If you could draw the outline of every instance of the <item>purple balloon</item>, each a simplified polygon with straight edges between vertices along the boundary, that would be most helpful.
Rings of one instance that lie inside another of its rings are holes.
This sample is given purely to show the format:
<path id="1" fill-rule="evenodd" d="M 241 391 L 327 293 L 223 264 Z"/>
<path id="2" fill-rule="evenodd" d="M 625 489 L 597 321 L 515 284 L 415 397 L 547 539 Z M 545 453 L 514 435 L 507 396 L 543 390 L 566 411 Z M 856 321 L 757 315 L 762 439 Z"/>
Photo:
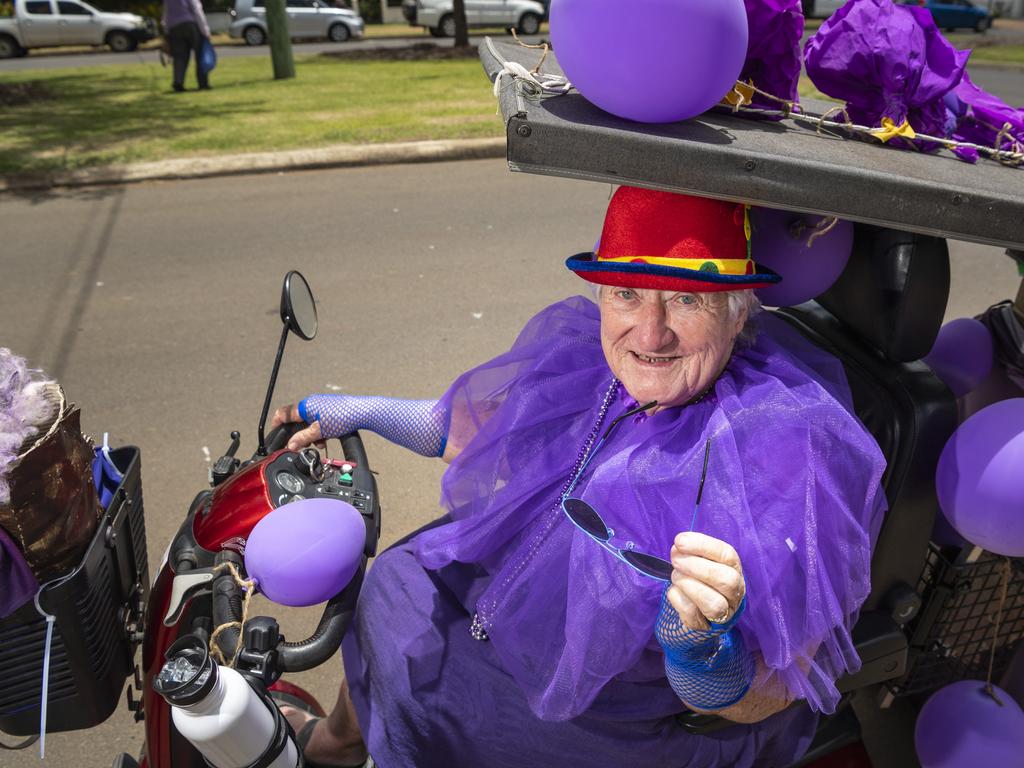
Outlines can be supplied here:
<path id="1" fill-rule="evenodd" d="M 702 113 L 720 101 L 733 87 L 744 65 L 748 41 L 748 26 L 744 0 L 633 0 L 625 4 L 618 0 L 552 0 L 550 15 L 551 39 L 561 67 L 572 84 L 593 104 L 615 115 L 640 122 L 659 123 L 681 121 Z"/>
<path id="2" fill-rule="evenodd" d="M 993 342 L 990 332 L 981 322 L 972 318 L 960 318 L 947 323 L 941 328 L 931 351 L 923 360 L 959 399 L 979 385 L 988 376 L 993 364 Z"/>
<path id="3" fill-rule="evenodd" d="M 844 270 L 852 250 L 853 240 L 853 224 L 841 219 L 824 234 L 812 238 L 815 229 L 828 221 L 824 217 L 766 208 L 753 208 L 751 212 L 751 253 L 755 262 L 768 267 L 782 276 L 782 282 L 756 290 L 757 295 L 763 304 L 777 307 L 792 306 L 813 299 L 828 289 Z"/>
<path id="4" fill-rule="evenodd" d="M 316 498 L 300 500 L 281 506 L 262 519 L 253 529 L 246 543 L 244 560 L 247 574 L 258 581 L 259 589 L 271 600 L 282 605 L 302 607 L 322 603 L 334 596 L 348 584 L 359 565 L 365 543 L 366 528 L 360 513 L 352 505 L 340 500 Z"/>
<path id="5" fill-rule="evenodd" d="M 993 404 L 972 415 L 956 430 L 944 447 L 937 466 L 936 481 L 940 507 L 953 528 L 968 541 L 993 553 L 1010 557 L 1024 557 L 1024 398 L 1015 398 Z"/>
<path id="6" fill-rule="evenodd" d="M 977 680 L 964 680 L 949 685 L 939 690 L 926 702 L 918 716 L 915 729 L 915 746 L 922 768 L 977 768 L 981 766 L 1004 766 L 1019 765 L 1024 753 L 1024 713 L 1011 696 L 996 686 L 992 689 L 1002 702 L 1002 707 L 985 692 L 985 683 Z"/>

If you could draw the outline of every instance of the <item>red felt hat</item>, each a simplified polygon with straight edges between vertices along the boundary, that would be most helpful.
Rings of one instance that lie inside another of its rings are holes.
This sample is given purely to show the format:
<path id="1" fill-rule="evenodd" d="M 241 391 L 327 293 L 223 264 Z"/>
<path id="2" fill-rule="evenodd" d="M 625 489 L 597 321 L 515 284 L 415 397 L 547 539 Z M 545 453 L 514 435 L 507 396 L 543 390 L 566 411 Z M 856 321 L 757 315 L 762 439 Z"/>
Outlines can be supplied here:
<path id="1" fill-rule="evenodd" d="M 781 277 L 769 269 L 757 265 L 751 258 L 749 247 L 749 226 L 744 205 L 699 197 L 624 186 L 616 191 L 609 204 L 597 252 L 574 255 L 566 263 L 571 270 L 590 282 L 616 286 L 680 291 L 709 292 L 763 287 L 780 281 Z"/>

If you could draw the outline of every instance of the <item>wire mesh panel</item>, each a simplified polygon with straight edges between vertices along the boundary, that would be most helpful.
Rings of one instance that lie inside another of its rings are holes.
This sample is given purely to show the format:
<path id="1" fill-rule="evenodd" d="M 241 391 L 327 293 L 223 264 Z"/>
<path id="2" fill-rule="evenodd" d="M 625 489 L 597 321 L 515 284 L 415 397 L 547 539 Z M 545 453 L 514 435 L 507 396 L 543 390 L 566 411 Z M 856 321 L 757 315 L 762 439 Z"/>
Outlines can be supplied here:
<path id="1" fill-rule="evenodd" d="M 961 679 L 987 679 L 994 641 L 996 642 L 991 681 L 997 683 L 1009 665 L 1024 635 L 1024 558 L 1010 559 L 994 556 L 986 552 L 976 562 L 967 562 L 963 554 L 951 560 L 934 546 L 930 549 L 918 588 L 923 600 L 923 608 L 911 626 L 911 643 L 908 675 L 893 688 L 898 697 L 927 692 Z M 1003 598 L 1004 579 L 1007 592 Z M 1007 565 L 1011 571 L 1006 579 Z"/>

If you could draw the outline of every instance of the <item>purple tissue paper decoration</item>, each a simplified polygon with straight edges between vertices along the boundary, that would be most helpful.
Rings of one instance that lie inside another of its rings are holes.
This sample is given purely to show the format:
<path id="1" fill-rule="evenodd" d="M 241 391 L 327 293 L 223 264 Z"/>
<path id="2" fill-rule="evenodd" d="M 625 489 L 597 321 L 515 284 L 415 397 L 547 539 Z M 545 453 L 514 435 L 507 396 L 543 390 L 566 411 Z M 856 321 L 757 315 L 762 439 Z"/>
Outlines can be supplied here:
<path id="1" fill-rule="evenodd" d="M 647 123 L 665 123 L 683 120 L 699 115 L 719 102 L 733 87 L 744 64 L 749 34 L 743 0 L 634 0 L 624 6 L 621 0 L 554 0 L 551 7 L 550 35 L 561 66 L 568 79 L 586 99 L 602 109 L 620 117 Z"/>
<path id="2" fill-rule="evenodd" d="M 814 237 L 815 230 L 826 225 L 829 220 L 825 217 L 765 208 L 752 208 L 751 213 L 751 252 L 755 261 L 770 268 L 782 276 L 782 282 L 756 290 L 757 295 L 763 304 L 770 306 L 791 306 L 805 302 L 821 294 L 833 284 L 845 268 L 852 250 L 853 238 L 853 224 L 841 219 L 825 233 Z"/>
<path id="3" fill-rule="evenodd" d="M 932 349 L 923 359 L 959 399 L 979 385 L 991 371 L 994 353 L 993 342 L 990 332 L 981 322 L 972 318 L 959 318 L 943 325 L 938 334 Z"/>
<path id="4" fill-rule="evenodd" d="M 1024 142 L 1024 109 L 1015 109 L 973 83 L 965 70 L 962 80 L 945 98 L 949 131 L 948 135 L 956 140 L 996 148 L 996 140 L 999 139 L 999 149 L 1010 151 L 1022 151 Z M 977 150 L 962 148 L 954 151 L 963 159 L 973 162 L 979 157 Z M 1005 125 L 1009 133 L 1000 134 Z"/>
<path id="5" fill-rule="evenodd" d="M 0 528 L 0 619 L 5 618 L 34 596 L 38 588 L 38 583 L 31 571 L 21 552 L 4 530 Z"/>
<path id="6" fill-rule="evenodd" d="M 300 500 L 283 505 L 267 515 L 254 527 L 247 540 L 244 558 L 247 575 L 257 580 L 259 589 L 271 600 L 282 605 L 302 607 L 325 602 L 344 588 L 352 578 L 360 564 L 365 543 L 366 528 L 360 513 L 348 503 L 340 500 L 316 498 Z"/>
<path id="7" fill-rule="evenodd" d="M 936 472 L 937 495 L 941 510 L 954 529 L 968 541 L 993 553 L 1010 557 L 1024 557 L 1024 416 L 1024 398 L 1014 398 L 990 405 L 969 417 L 951 436 L 941 453 Z"/>
<path id="8" fill-rule="evenodd" d="M 798 103 L 798 83 L 802 65 L 800 42 L 804 27 L 804 20 L 801 0 L 745 0 L 748 21 L 749 37 L 746 59 L 739 78 L 743 82 L 751 81 L 755 87 L 778 98 Z M 752 106 L 775 110 L 779 110 L 781 105 L 755 93 Z"/>
<path id="9" fill-rule="evenodd" d="M 977 680 L 963 680 L 946 686 L 932 695 L 921 709 L 915 727 L 915 743 L 917 755 L 923 768 L 976 768 L 980 766 L 1002 766 L 1019 765 L 1024 751 L 1024 712 L 1011 696 L 996 686 L 991 687 L 1002 703 L 997 702 L 985 690 L 985 683 Z"/>
<path id="10" fill-rule="evenodd" d="M 943 97 L 961 81 L 970 52 L 957 50 L 942 36 L 928 10 L 919 6 L 896 5 L 890 0 L 851 0 L 823 23 L 817 33 L 807 41 L 804 51 L 807 74 L 818 89 L 832 97 L 845 101 L 850 119 L 858 124 L 879 128 L 883 118 L 890 118 L 897 127 L 907 120 L 915 132 L 940 137 L 946 137 L 947 112 Z M 917 146 L 926 151 L 939 147 L 933 142 L 916 141 Z M 895 138 L 888 143 L 904 146 L 903 139 Z"/>

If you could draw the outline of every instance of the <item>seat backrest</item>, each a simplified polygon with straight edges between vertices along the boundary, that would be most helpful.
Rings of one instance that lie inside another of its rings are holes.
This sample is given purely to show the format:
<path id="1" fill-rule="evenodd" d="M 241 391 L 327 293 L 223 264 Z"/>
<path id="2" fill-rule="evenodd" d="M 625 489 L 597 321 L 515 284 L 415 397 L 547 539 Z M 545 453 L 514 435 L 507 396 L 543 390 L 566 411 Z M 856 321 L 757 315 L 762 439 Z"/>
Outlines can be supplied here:
<path id="1" fill-rule="evenodd" d="M 948 249 L 943 239 L 857 224 L 850 263 L 834 286 L 815 301 L 776 312 L 816 344 L 834 354 L 844 365 L 858 416 L 876 439 L 888 464 L 882 481 L 890 507 L 879 536 L 872 562 L 872 591 L 863 608 L 869 611 L 884 604 L 885 596 L 899 583 L 915 587 L 923 568 L 938 505 L 935 488 L 935 468 L 943 446 L 957 426 L 957 406 L 952 394 L 919 359 L 930 351 L 942 322 L 949 291 L 950 275 Z"/>

